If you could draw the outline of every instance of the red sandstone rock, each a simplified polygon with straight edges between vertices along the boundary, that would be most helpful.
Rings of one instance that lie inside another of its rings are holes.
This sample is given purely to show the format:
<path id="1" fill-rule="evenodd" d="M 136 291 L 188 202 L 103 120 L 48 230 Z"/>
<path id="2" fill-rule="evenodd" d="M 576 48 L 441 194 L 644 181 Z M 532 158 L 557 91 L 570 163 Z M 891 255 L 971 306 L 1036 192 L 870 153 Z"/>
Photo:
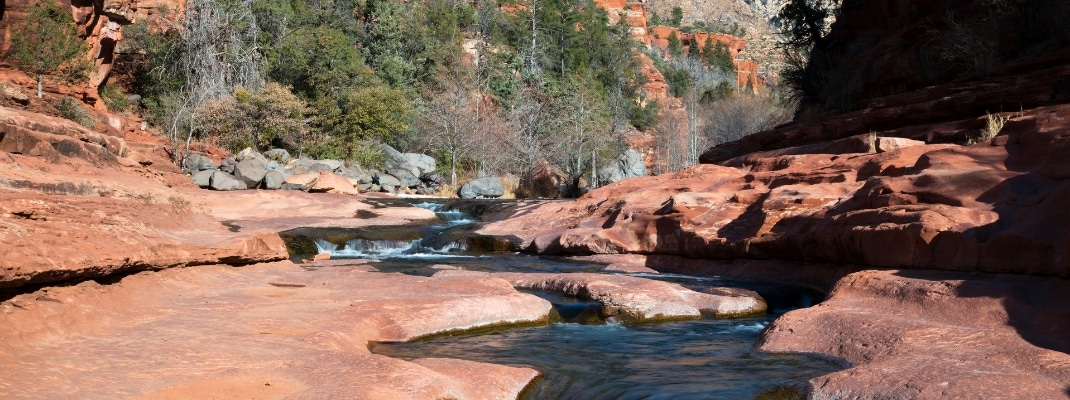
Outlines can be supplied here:
<path id="1" fill-rule="evenodd" d="M 971 398 L 1065 399 L 1070 375 L 1070 300 L 1070 285 L 1067 281 L 1017 276 L 983 276 L 968 274 L 892 270 L 858 272 L 840 281 L 828 300 L 814 307 L 793 311 L 775 321 L 761 336 L 759 346 L 763 351 L 820 354 L 849 362 L 851 367 L 843 371 L 812 379 L 813 397 L 942 399 Z"/>
<path id="2" fill-rule="evenodd" d="M 541 290 L 598 301 L 603 304 L 603 314 L 609 316 L 621 316 L 628 320 L 643 321 L 689 318 L 699 318 L 704 313 L 723 318 L 764 314 L 766 310 L 766 302 L 756 293 L 744 290 L 727 290 L 718 295 L 696 292 L 672 283 L 629 276 L 583 273 L 555 274 L 533 273 L 495 273 L 488 276 L 509 280 L 517 288 Z M 480 274 L 471 272 L 444 271 L 435 276 L 469 276 Z"/>
<path id="3" fill-rule="evenodd" d="M 204 396 L 294 398 L 425 399 L 441 398 L 513 399 L 538 373 L 532 369 L 446 359 L 399 360 L 369 353 L 368 346 L 373 341 L 402 341 L 437 333 L 489 325 L 546 320 L 551 304 L 533 295 L 519 293 L 504 280 L 485 277 L 418 277 L 333 267 L 309 271 L 285 262 L 239 268 L 212 266 L 137 274 L 105 287 L 92 282 L 22 294 L 0 304 L 0 364 L 6 365 L 0 383 L 5 398 L 200 398 Z"/>
<path id="4" fill-rule="evenodd" d="M 766 258 L 893 267 L 1038 274 L 1070 278 L 1070 215 L 1062 205 L 1070 200 L 1070 142 L 1063 138 L 1070 129 L 1062 113 L 1070 113 L 1070 108 L 1059 106 L 1028 111 L 1030 124 L 1014 126 L 1008 146 L 917 145 L 882 153 L 866 153 L 864 137 L 837 151 L 836 143 L 813 145 L 752 155 L 731 161 L 740 167 L 696 166 L 675 175 L 635 179 L 598 189 L 571 203 L 552 203 L 509 221 L 484 226 L 483 233 L 521 236 L 532 251 L 561 254 L 652 253 L 704 258 Z"/>

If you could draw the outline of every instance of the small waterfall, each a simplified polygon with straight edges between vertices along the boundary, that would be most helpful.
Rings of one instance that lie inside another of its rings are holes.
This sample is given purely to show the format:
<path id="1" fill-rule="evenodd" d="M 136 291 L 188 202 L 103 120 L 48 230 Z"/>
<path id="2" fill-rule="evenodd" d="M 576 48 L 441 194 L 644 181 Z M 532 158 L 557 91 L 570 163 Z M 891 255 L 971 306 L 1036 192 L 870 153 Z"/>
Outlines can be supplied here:
<path id="1" fill-rule="evenodd" d="M 443 210 L 444 205 L 441 203 L 424 202 L 414 204 L 412 206 L 425 209 L 432 211 L 442 220 L 446 222 L 448 227 L 474 223 L 478 222 L 468 214 L 462 211 L 456 210 Z"/>
<path id="2" fill-rule="evenodd" d="M 315 243 L 318 253 L 330 253 L 333 258 L 371 258 L 375 259 L 390 258 L 431 258 L 454 257 L 472 257 L 450 254 L 450 252 L 464 250 L 464 244 L 451 243 L 439 248 L 422 246 L 422 239 L 408 241 L 354 239 L 341 246 L 323 239 L 315 239 Z"/>

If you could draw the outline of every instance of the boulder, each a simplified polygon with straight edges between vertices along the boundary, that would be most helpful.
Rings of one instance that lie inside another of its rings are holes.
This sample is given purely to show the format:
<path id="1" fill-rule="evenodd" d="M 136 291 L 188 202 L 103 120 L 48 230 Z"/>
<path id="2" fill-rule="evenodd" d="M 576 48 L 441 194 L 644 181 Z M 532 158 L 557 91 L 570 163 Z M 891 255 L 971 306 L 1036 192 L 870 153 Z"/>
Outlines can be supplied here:
<path id="1" fill-rule="evenodd" d="M 263 186 L 265 189 L 274 190 L 281 189 L 284 181 L 285 177 L 282 172 L 275 170 L 270 170 L 266 172 L 263 181 Z"/>
<path id="2" fill-rule="evenodd" d="M 458 190 L 458 195 L 462 198 L 466 199 L 483 198 L 497 198 L 504 195 L 504 186 L 499 178 L 495 177 L 484 177 L 467 182 Z"/>
<path id="3" fill-rule="evenodd" d="M 183 161 L 183 170 L 184 170 L 190 173 L 194 173 L 198 171 L 211 170 L 215 169 L 216 167 L 210 158 L 200 154 L 193 153 L 188 155 L 187 155 Z"/>
<path id="4" fill-rule="evenodd" d="M 275 148 L 268 151 L 263 154 L 269 161 L 274 161 L 281 165 L 285 165 L 291 161 L 291 157 L 289 153 L 284 149 Z"/>
<path id="5" fill-rule="evenodd" d="M 359 192 L 350 182 L 348 179 L 329 172 L 319 172 L 314 182 L 308 187 L 308 191 L 318 193 L 322 192 L 331 193 L 358 194 Z"/>
<path id="6" fill-rule="evenodd" d="M 191 176 L 193 183 L 199 187 L 203 188 L 207 188 L 211 186 L 211 180 L 213 176 L 217 170 L 214 169 L 210 170 L 204 170 L 195 172 Z"/>
<path id="7" fill-rule="evenodd" d="M 401 181 L 395 177 L 388 174 L 382 173 L 376 174 L 373 179 L 373 183 L 377 184 L 382 191 L 391 192 L 396 192 L 398 188 L 402 186 Z"/>
<path id="8" fill-rule="evenodd" d="M 210 188 L 216 190 L 224 191 L 235 190 L 242 190 L 247 189 L 246 183 L 236 178 L 231 175 L 219 170 L 216 170 L 211 177 Z"/>
<path id="9" fill-rule="evenodd" d="M 292 175 L 284 179 L 281 189 L 286 190 L 306 190 L 318 179 L 318 173 L 306 173 L 304 174 L 300 174 Z"/>
<path id="10" fill-rule="evenodd" d="M 5 83 L 0 83 L 0 96 L 23 106 L 30 104 L 30 96 L 17 88 Z"/>
<path id="11" fill-rule="evenodd" d="M 876 139 L 875 150 L 879 152 L 888 152 L 898 150 L 903 148 L 917 146 L 926 144 L 924 141 L 894 137 L 880 137 Z"/>
<path id="12" fill-rule="evenodd" d="M 229 157 L 222 160 L 219 169 L 227 173 L 234 173 L 234 168 L 237 164 L 237 160 L 233 157 Z"/>
<path id="13" fill-rule="evenodd" d="M 435 188 L 445 182 L 445 178 L 441 175 L 437 173 L 432 172 L 422 174 L 419 178 L 426 186 L 431 188 Z"/>
<path id="14" fill-rule="evenodd" d="M 620 181 L 628 178 L 646 176 L 647 172 L 642 154 L 633 149 L 628 149 L 612 163 L 602 168 L 598 172 L 599 183 L 603 185 Z"/>
<path id="15" fill-rule="evenodd" d="M 421 181 L 416 175 L 412 174 L 409 170 L 403 169 L 392 169 L 388 170 L 388 174 L 398 179 L 401 187 L 412 188 L 416 187 L 421 185 Z"/>
<path id="16" fill-rule="evenodd" d="M 329 172 L 340 172 L 346 167 L 343 161 L 331 159 L 326 159 L 322 160 L 317 160 L 316 163 L 324 165 L 330 168 Z"/>
<path id="17" fill-rule="evenodd" d="M 242 161 L 241 161 L 235 166 L 234 175 L 237 178 L 243 181 L 248 188 L 256 188 L 264 178 L 267 171 L 263 162 L 255 159 L 247 159 Z"/>
<path id="18" fill-rule="evenodd" d="M 266 163 L 268 160 L 264 155 L 250 148 L 245 148 L 235 156 L 236 161 L 255 160 L 259 161 L 262 163 Z"/>
<path id="19" fill-rule="evenodd" d="M 387 169 L 404 169 L 418 177 L 426 173 L 434 172 L 436 168 L 436 163 L 433 157 L 427 155 L 416 153 L 401 153 L 390 146 L 383 144 L 384 156 L 384 164 Z"/>
<path id="20" fill-rule="evenodd" d="M 302 174 L 324 172 L 333 172 L 336 166 L 332 163 L 325 163 L 320 160 L 296 159 L 298 160 L 293 160 L 288 164 L 286 169 L 290 171 L 293 174 Z"/>

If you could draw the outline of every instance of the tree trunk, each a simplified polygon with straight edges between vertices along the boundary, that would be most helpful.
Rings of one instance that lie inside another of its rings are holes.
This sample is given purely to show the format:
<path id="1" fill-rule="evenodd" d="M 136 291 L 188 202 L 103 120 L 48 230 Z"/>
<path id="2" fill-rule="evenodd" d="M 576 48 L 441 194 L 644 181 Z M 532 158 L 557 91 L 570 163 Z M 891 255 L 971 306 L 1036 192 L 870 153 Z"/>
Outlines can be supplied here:
<path id="1" fill-rule="evenodd" d="M 37 97 L 42 99 L 43 95 L 43 79 L 44 75 L 42 74 L 38 74 L 37 77 Z"/>
<path id="2" fill-rule="evenodd" d="M 455 151 L 451 151 L 451 178 L 450 183 L 452 184 L 456 184 L 456 151 L 454 150 Z"/>

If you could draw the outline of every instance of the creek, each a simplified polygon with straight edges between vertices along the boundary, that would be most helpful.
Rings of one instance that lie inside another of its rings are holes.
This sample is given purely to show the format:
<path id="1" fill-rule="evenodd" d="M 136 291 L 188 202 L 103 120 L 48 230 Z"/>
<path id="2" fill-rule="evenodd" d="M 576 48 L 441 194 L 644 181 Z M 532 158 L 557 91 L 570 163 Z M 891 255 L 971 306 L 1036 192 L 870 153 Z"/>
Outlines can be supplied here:
<path id="1" fill-rule="evenodd" d="M 608 322 L 599 316 L 600 304 L 541 292 L 531 292 L 552 302 L 558 322 L 545 325 L 495 329 L 467 334 L 444 335 L 409 343 L 378 343 L 371 346 L 374 353 L 404 359 L 439 357 L 532 367 L 544 374 L 526 392 L 522 399 L 750 399 L 764 388 L 776 385 L 804 385 L 808 379 L 842 369 L 837 365 L 815 357 L 760 353 L 753 348 L 756 338 L 768 324 L 787 311 L 812 305 L 824 298 L 821 293 L 800 287 L 756 282 L 737 282 L 708 277 L 667 274 L 638 274 L 646 278 L 671 281 L 700 292 L 718 286 L 737 287 L 756 291 L 768 301 L 771 312 L 759 317 L 632 324 Z M 442 221 L 433 225 L 360 229 L 300 229 L 282 233 L 295 259 L 308 257 L 312 252 L 330 252 L 333 258 L 362 258 L 379 260 L 373 264 L 379 271 L 429 276 L 444 268 L 497 272 L 600 272 L 602 265 L 515 253 L 472 251 L 466 243 L 475 219 L 457 211 L 443 211 L 440 203 L 418 202 L 413 205 L 434 210 Z"/>

